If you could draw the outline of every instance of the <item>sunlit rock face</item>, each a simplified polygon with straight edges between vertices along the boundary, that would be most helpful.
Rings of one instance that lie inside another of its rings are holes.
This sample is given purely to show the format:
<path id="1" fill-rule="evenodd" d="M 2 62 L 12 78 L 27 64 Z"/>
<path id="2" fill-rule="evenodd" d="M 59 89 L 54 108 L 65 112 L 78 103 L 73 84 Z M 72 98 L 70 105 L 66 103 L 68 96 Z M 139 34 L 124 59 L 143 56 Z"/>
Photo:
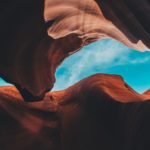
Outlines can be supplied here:
<path id="1" fill-rule="evenodd" d="M 144 93 L 144 94 L 149 95 L 150 95 L 150 89 L 145 92 Z"/>
<path id="2" fill-rule="evenodd" d="M 150 30 L 148 26 L 149 22 L 150 24 L 150 19 L 148 14 L 150 13 L 150 5 L 149 1 L 141 0 L 131 0 L 133 1 L 127 0 L 122 0 L 118 2 L 117 0 L 96 0 L 100 7 L 103 12 L 104 16 L 109 20 L 127 36 L 129 40 L 133 43 L 139 43 L 138 47 L 139 47 L 141 42 L 144 43 L 149 49 L 150 45 L 149 43 L 150 37 Z M 138 48 L 135 47 L 135 49 L 145 49 L 144 47 Z M 141 47 L 143 45 L 142 43 Z"/>
<path id="3" fill-rule="evenodd" d="M 42 102 L 28 103 L 24 102 L 21 96 L 15 87 L 0 87 L 0 145 L 2 150 L 25 150 L 78 150 L 95 150 L 99 149 L 110 150 L 149 150 L 150 146 L 149 139 L 150 132 L 149 128 L 150 124 L 150 120 L 149 116 L 150 110 L 150 103 L 144 95 L 137 93 L 126 84 L 120 76 L 112 75 L 97 74 L 83 80 L 71 87 L 63 91 L 53 92 L 47 93 Z"/>
<path id="4" fill-rule="evenodd" d="M 142 94 L 146 96 L 144 97 L 150 98 L 150 89 L 148 90 L 147 91 Z"/>
<path id="5" fill-rule="evenodd" d="M 149 46 L 149 29 L 144 25 L 150 21 L 148 16 L 143 7 L 141 10 L 141 5 L 148 8 L 147 10 L 150 11 L 150 5 L 145 2 L 139 1 L 138 6 L 136 1 L 130 2 L 126 0 L 119 2 L 115 0 L 112 1 L 108 0 L 96 0 L 98 1 L 90 0 L 82 0 L 84 1 L 76 0 L 67 0 L 63 1 L 59 0 L 54 1 L 52 0 L 45 0 L 45 5 L 44 16 L 46 21 L 53 21 L 53 23 L 48 29 L 48 34 L 55 39 L 66 36 L 72 33 L 76 33 L 82 41 L 83 45 L 87 44 L 95 40 L 103 38 L 113 38 L 118 40 L 122 42 L 132 48 L 141 50 L 148 49 L 146 45 Z M 142 16 L 144 16 L 143 23 L 143 27 L 140 21 Z M 132 7 L 136 7 L 136 9 L 131 9 Z M 145 45 L 143 43 L 143 42 L 147 44 Z M 140 4 L 140 9 L 139 7 Z"/>
<path id="6" fill-rule="evenodd" d="M 150 20 L 148 15 L 150 12 L 150 5 L 148 1 L 144 0 L 132 0 L 132 2 L 128 0 L 121 1 L 113 0 L 96 0 L 98 1 L 90 0 L 44 0 L 46 1 L 40 0 L 30 0 L 22 1 L 18 0 L 10 1 L 5 2 L 1 2 L 0 17 L 0 37 L 1 41 L 0 46 L 0 75 L 9 82 L 14 83 L 21 93 L 24 98 L 29 101 L 31 100 L 41 100 L 45 93 L 51 89 L 55 81 L 54 73 L 57 67 L 64 59 L 84 46 L 96 40 L 103 38 L 113 38 L 127 45 L 128 46 L 138 50 L 144 50 L 149 48 L 150 38 L 149 31 Z"/>

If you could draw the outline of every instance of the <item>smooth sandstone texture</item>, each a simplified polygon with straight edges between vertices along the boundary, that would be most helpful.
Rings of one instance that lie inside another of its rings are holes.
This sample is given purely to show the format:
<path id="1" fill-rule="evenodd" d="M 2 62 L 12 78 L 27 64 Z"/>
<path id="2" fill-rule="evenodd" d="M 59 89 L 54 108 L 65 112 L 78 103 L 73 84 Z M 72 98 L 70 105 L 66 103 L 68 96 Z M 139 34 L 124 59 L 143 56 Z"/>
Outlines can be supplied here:
<path id="1" fill-rule="evenodd" d="M 149 128 L 150 124 L 150 101 L 143 95 L 137 93 L 126 84 L 120 76 L 112 75 L 97 74 L 83 80 L 71 87 L 63 91 L 51 92 L 47 93 L 43 101 L 39 102 L 28 103 L 24 102 L 21 96 L 15 87 L 0 87 L 0 148 L 3 150 L 26 150 L 102 150 L 150 150 L 150 144 L 149 140 L 150 130 Z"/>
<path id="2" fill-rule="evenodd" d="M 12 83 L 17 87 L 26 101 L 34 101 L 41 100 L 46 92 L 52 89 L 55 79 L 54 73 L 57 67 L 65 58 L 79 50 L 84 46 L 99 39 L 106 38 L 113 38 L 135 49 L 142 51 L 150 47 L 150 21 L 149 17 L 150 11 L 150 5 L 149 1 L 145 0 L 91 0 L 35 0 L 10 0 L 6 1 L 2 1 L 0 7 L 0 40 L 1 38 L 0 47 L 0 76 Z"/>

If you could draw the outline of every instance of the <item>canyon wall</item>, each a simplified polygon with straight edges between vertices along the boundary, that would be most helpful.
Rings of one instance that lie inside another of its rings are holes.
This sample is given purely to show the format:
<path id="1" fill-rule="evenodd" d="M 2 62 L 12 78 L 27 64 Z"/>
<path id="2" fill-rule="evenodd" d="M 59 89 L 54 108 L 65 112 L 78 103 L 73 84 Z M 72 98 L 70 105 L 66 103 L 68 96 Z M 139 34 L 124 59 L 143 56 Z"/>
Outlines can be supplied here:
<path id="1" fill-rule="evenodd" d="M 62 0 L 36 0 L 36 2 L 33 0 L 16 0 L 10 1 L 2 1 L 0 7 L 0 40 L 1 38 L 0 47 L 0 76 L 4 78 L 7 81 L 14 84 L 18 89 L 26 101 L 37 101 L 42 99 L 45 93 L 52 89 L 53 85 L 55 82 L 55 76 L 54 74 L 57 67 L 65 58 L 79 50 L 84 46 L 102 38 L 113 38 L 123 43 L 132 48 L 143 51 L 149 48 L 150 34 L 149 26 L 150 22 L 149 16 L 150 10 L 150 5 L 148 0 L 123 0 L 119 1 L 115 0 Z"/>
<path id="2" fill-rule="evenodd" d="M 42 102 L 25 103 L 23 99 L 15 87 L 12 86 L 8 87 L 0 87 L 0 148 L 4 150 L 27 150 L 92 150 L 102 149 L 107 150 L 149 150 L 150 146 L 149 138 L 150 132 L 149 128 L 150 124 L 150 103 L 149 98 L 144 95 L 137 93 L 125 83 L 121 77 L 114 75 L 97 74 L 83 80 L 63 91 L 53 92 L 47 93 Z"/>

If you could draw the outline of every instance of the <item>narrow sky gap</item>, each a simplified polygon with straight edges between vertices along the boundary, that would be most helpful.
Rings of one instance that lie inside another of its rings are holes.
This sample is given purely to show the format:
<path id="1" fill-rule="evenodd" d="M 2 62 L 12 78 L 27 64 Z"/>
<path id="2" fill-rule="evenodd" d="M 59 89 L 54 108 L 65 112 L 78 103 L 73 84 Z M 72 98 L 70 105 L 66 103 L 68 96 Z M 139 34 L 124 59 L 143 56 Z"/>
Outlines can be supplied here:
<path id="1" fill-rule="evenodd" d="M 150 70 L 148 69 L 150 65 L 150 52 L 141 52 L 130 49 L 122 44 L 114 40 L 110 39 L 103 39 L 105 40 L 98 41 L 91 44 L 82 48 L 80 51 L 65 59 L 65 60 L 59 67 L 56 72 L 56 82 L 54 88 L 51 90 L 61 90 L 66 88 L 74 84 L 84 78 L 94 74 L 97 73 L 101 73 L 116 74 L 121 75 L 128 84 L 135 90 L 140 93 L 144 92 L 145 91 L 150 88 Z M 0 78 L 0 84 L 1 86 L 6 85 L 10 85 Z"/>
<path id="2" fill-rule="evenodd" d="M 141 93 L 150 88 L 150 72 L 148 68 L 149 68 L 150 64 L 150 52 L 141 52 L 134 50 L 130 49 L 122 44 L 114 40 L 110 39 L 103 39 L 105 40 L 98 41 L 91 44 L 85 47 L 84 47 L 78 52 L 67 58 L 61 65 L 57 70 L 56 75 L 57 80 L 53 89 L 53 91 L 56 90 L 61 90 L 66 88 L 72 85 L 82 79 L 96 73 L 101 73 L 116 74 L 121 75 L 128 84 L 135 90 L 140 93 Z"/>

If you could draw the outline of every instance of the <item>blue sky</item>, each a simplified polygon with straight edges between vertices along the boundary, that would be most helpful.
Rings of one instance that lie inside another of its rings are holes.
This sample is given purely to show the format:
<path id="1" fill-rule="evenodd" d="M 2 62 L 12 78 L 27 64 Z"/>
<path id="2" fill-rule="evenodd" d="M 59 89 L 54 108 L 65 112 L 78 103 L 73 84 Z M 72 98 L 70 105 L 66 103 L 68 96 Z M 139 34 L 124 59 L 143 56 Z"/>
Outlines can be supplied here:
<path id="1" fill-rule="evenodd" d="M 96 73 L 100 73 L 117 74 L 121 75 L 124 79 L 132 88 L 141 93 L 150 88 L 150 52 L 141 52 L 130 49 L 122 44 L 114 40 L 110 39 L 103 39 L 103 40 L 95 42 L 89 45 L 84 47 L 78 52 L 65 59 L 65 60 L 59 67 L 56 72 L 56 77 L 57 79 L 54 87 L 53 90 L 61 90 L 66 88 L 74 84 L 84 78 L 94 74 Z M 8 84 L 1 79 L 0 80 L 0 85 L 6 85 Z"/>
<path id="2" fill-rule="evenodd" d="M 78 52 L 67 58 L 57 70 L 56 74 L 57 80 L 53 89 L 54 90 L 58 90 L 66 88 L 71 85 L 86 77 L 96 73 L 100 73 L 117 74 L 121 75 L 128 84 L 137 91 L 141 93 L 142 92 L 150 88 L 150 52 L 141 52 L 133 50 L 114 40 L 110 39 L 103 39 L 103 40 L 95 42 L 83 48 Z"/>

